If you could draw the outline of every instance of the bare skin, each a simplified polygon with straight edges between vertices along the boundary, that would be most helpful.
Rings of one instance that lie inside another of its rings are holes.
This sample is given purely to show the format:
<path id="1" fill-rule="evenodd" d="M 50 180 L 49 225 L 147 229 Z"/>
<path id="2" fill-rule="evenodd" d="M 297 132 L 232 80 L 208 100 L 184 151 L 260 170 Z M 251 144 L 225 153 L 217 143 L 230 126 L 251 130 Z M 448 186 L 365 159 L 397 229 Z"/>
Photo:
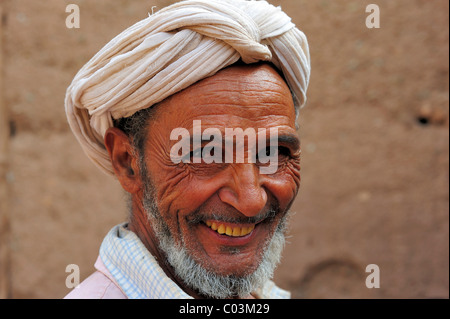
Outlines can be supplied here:
<path id="1" fill-rule="evenodd" d="M 291 95 L 288 87 L 280 75 L 268 64 L 231 66 L 211 77 L 201 81 L 161 102 L 158 106 L 155 118 L 151 120 L 145 146 L 145 155 L 147 170 L 156 189 L 156 198 L 161 215 L 168 226 L 176 242 L 184 245 L 198 263 L 218 274 L 241 276 L 253 272 L 261 261 L 264 245 L 273 234 L 281 219 L 289 208 L 297 194 L 300 184 L 300 146 L 295 127 L 295 113 Z M 279 166 L 276 173 L 269 175 L 261 174 L 257 163 L 205 164 L 182 163 L 174 164 L 170 159 L 170 149 L 177 141 L 170 141 L 170 132 L 176 128 L 186 128 L 192 133 L 193 120 L 202 120 L 202 130 L 209 128 L 218 128 L 224 132 L 225 128 L 267 128 L 278 128 L 280 153 L 278 158 Z M 158 247 L 158 240 L 153 232 L 142 204 L 143 192 L 143 182 L 139 173 L 138 158 L 134 157 L 133 147 L 125 134 L 116 128 L 110 128 L 105 135 L 105 145 L 110 155 L 116 176 L 124 189 L 132 195 L 133 215 L 128 227 L 136 233 L 150 252 L 154 255 L 165 272 L 183 289 L 193 297 L 202 297 L 186 286 L 163 261 L 165 257 Z M 249 235 L 233 237 L 221 234 L 207 226 L 215 223 L 242 229 L 254 228 Z M 256 223 L 248 223 L 248 218 L 262 216 L 275 206 L 278 213 L 272 218 L 261 219 Z M 222 221 L 234 219 L 233 223 Z"/>

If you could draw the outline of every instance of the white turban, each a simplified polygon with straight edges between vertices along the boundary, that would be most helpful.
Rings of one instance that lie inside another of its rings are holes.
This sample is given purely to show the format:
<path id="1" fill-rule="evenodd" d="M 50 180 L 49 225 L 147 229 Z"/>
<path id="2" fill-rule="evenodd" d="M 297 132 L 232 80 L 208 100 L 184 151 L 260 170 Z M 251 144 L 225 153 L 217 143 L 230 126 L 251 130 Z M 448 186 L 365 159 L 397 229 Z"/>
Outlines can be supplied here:
<path id="1" fill-rule="evenodd" d="M 114 174 L 108 153 L 104 145 L 104 135 L 108 128 L 113 127 L 113 120 L 131 116 L 138 111 L 149 107 L 236 62 L 240 59 L 246 63 L 255 63 L 259 61 L 270 61 L 282 72 L 293 94 L 297 114 L 306 101 L 306 95 L 310 74 L 310 58 L 307 40 L 303 32 L 299 31 L 284 12 L 264 1 L 224 0 L 185 0 L 165 8 L 132 26 L 114 38 L 91 59 L 76 75 L 66 92 L 65 109 L 70 127 L 87 155 L 95 164 L 108 174 Z"/>

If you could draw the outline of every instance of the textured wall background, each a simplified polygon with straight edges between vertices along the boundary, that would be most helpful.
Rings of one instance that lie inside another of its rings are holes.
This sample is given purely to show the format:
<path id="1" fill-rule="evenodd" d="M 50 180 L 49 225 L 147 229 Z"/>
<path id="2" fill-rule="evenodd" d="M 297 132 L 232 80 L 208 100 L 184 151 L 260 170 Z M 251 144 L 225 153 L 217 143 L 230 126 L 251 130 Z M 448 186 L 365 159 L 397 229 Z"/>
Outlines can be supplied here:
<path id="1" fill-rule="evenodd" d="M 291 223 L 289 244 L 275 278 L 279 285 L 292 291 L 295 298 L 449 298 L 449 66 L 448 0 L 342 1 L 273 0 L 273 4 L 280 5 L 307 35 L 310 43 L 313 69 L 308 104 L 301 115 L 301 134 L 303 146 L 302 187 L 293 209 L 296 213 Z M 8 189 L 7 209 L 2 205 L 1 216 L 9 216 L 10 235 L 8 240 L 0 244 L 10 252 L 10 282 L 12 298 L 61 298 L 70 290 L 65 287 L 66 264 L 80 265 L 82 280 L 91 273 L 103 237 L 112 226 L 123 221 L 126 216 L 124 196 L 119 184 L 96 169 L 83 154 L 66 123 L 63 103 L 66 88 L 79 68 L 115 35 L 144 17 L 156 6 L 156 10 L 175 1 L 88 0 L 2 0 L 0 4 L 2 10 L 3 46 L 3 101 L 8 111 L 9 139 L 8 168 L 0 183 Z M 368 3 L 377 3 L 381 10 L 381 29 L 367 29 L 365 8 Z M 68 3 L 78 4 L 81 11 L 81 29 L 67 29 L 65 8 Z M 369 290 L 365 285 L 367 264 L 377 264 L 381 271 L 381 288 Z"/>

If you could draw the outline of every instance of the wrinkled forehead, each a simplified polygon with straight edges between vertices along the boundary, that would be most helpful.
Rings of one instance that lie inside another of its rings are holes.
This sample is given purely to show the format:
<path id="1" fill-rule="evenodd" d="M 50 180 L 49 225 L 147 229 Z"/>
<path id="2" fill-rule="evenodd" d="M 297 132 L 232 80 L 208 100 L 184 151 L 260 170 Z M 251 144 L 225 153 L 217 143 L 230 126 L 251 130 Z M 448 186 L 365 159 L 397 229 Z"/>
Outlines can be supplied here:
<path id="1" fill-rule="evenodd" d="M 282 77 L 272 65 L 266 63 L 253 65 L 235 65 L 222 70 L 213 76 L 209 77 L 166 99 L 157 106 L 156 115 L 165 126 L 170 127 L 176 126 L 189 128 L 194 120 L 202 120 L 203 124 L 215 126 L 244 127 L 283 125 L 295 128 L 296 115 L 292 96 L 288 86 Z"/>

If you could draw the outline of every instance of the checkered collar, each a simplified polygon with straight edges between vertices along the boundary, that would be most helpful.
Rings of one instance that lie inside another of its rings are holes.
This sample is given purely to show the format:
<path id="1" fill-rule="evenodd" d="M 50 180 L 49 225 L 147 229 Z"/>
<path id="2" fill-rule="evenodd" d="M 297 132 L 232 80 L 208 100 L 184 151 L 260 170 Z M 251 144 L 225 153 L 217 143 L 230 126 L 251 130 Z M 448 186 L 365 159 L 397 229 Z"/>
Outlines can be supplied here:
<path id="1" fill-rule="evenodd" d="M 116 226 L 107 234 L 100 248 L 100 257 L 106 267 L 129 299 L 193 299 L 187 294 L 167 276 L 156 260 L 145 247 L 135 233 L 126 228 L 127 224 L 125 223 Z"/>

